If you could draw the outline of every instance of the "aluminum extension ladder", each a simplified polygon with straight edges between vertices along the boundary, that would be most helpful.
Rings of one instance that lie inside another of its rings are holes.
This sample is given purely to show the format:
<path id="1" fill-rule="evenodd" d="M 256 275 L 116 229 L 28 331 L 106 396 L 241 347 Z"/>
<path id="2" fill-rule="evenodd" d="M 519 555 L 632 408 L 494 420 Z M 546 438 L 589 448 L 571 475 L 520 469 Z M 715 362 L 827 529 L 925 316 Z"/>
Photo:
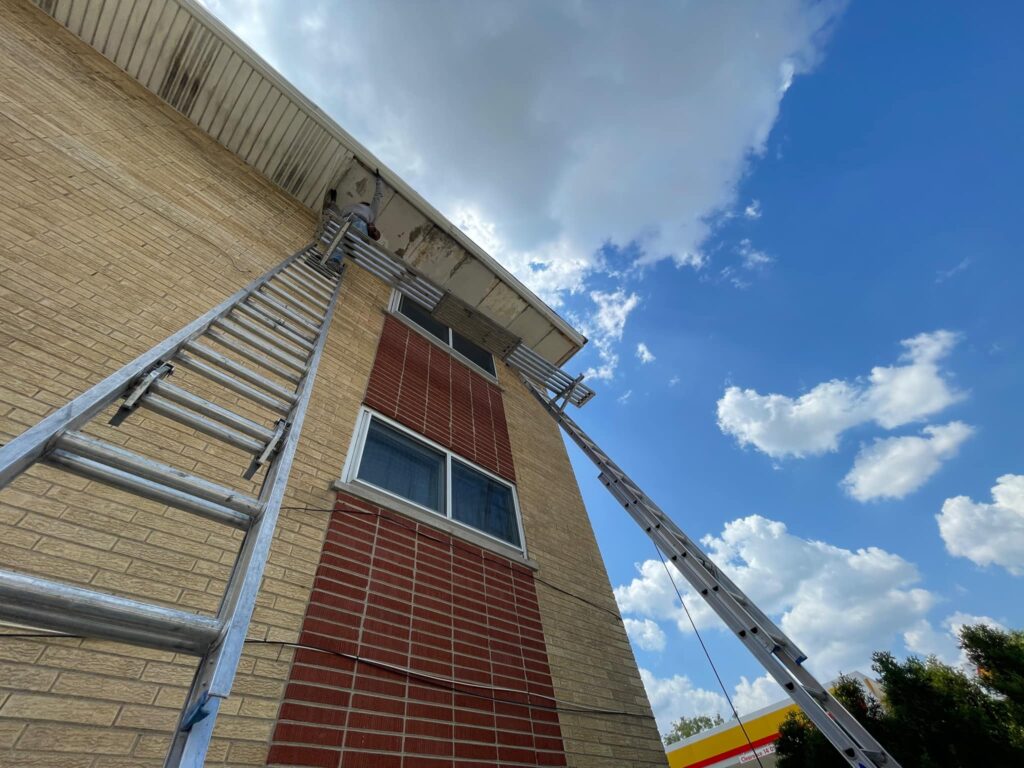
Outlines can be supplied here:
<path id="1" fill-rule="evenodd" d="M 837 700 L 803 666 L 806 656 L 711 560 L 587 435 L 565 412 L 567 390 L 550 397 L 527 378 L 522 381 L 568 435 L 600 470 L 599 480 L 643 529 L 659 549 L 709 605 L 851 766 L 858 768 L 899 768 L 899 764 Z"/>
<path id="2" fill-rule="evenodd" d="M 244 536 L 216 617 L 168 608 L 11 571 L 0 569 L 0 620 L 55 631 L 117 641 L 198 656 L 200 661 L 167 756 L 165 766 L 202 766 L 221 702 L 230 692 L 256 600 L 315 377 L 340 290 L 341 274 L 323 269 L 311 244 L 7 444 L 0 451 L 0 489 L 35 463 L 41 462 L 240 530 Z M 147 409 L 252 456 L 245 478 L 265 469 L 258 498 L 186 472 L 80 431 L 121 399 L 120 406 L 109 423 L 118 425 L 137 408 Z M 177 366 L 196 374 L 198 381 L 220 385 L 256 405 L 267 418 L 261 424 L 174 384 L 171 375 Z M 244 365 L 220 352 L 211 342 L 252 364 Z"/>

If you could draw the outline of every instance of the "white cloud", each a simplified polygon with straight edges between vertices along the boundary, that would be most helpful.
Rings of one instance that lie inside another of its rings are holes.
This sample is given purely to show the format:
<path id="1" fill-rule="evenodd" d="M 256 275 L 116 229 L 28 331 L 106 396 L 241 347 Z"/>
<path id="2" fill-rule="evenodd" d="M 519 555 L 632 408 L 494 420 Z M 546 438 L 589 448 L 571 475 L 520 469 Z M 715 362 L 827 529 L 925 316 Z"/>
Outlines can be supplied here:
<path id="1" fill-rule="evenodd" d="M 673 375 L 669 380 L 668 384 L 670 387 L 674 387 L 680 383 L 680 377 L 677 375 Z"/>
<path id="2" fill-rule="evenodd" d="M 621 404 L 626 404 L 630 399 L 632 395 L 632 389 L 628 390 L 617 398 L 617 402 Z"/>
<path id="3" fill-rule="evenodd" d="M 808 664 L 824 678 L 866 666 L 873 651 L 888 646 L 923 619 L 936 600 L 933 594 L 916 586 L 920 578 L 915 566 L 897 555 L 875 547 L 849 550 L 792 535 L 784 524 L 755 515 L 729 522 L 718 537 L 707 537 L 702 541 L 712 559 L 767 613 L 779 617 L 779 625 L 810 657 Z M 660 620 L 673 620 L 681 632 L 689 632 L 689 625 L 661 562 L 652 559 L 638 565 L 638 576 L 630 584 L 617 586 L 614 594 L 623 613 Z M 687 589 L 683 597 L 698 627 L 723 626 L 704 602 Z M 681 588 L 688 586 L 677 573 L 676 580 Z"/>
<path id="4" fill-rule="evenodd" d="M 898 365 L 874 367 L 865 380 L 844 381 L 836 379 L 821 383 L 799 397 L 776 394 L 763 395 L 753 389 L 729 386 L 717 404 L 718 424 L 723 433 L 731 435 L 742 445 L 750 445 L 775 458 L 790 456 L 802 457 L 836 450 L 842 433 L 852 427 L 869 422 L 891 429 L 937 413 L 965 397 L 949 385 L 938 365 L 958 342 L 958 335 L 941 329 L 932 333 L 924 333 L 901 342 L 905 350 Z"/>
<path id="5" fill-rule="evenodd" d="M 952 277 L 965 270 L 971 265 L 972 261 L 969 257 L 965 257 L 953 267 L 945 270 L 939 270 L 936 274 L 935 282 L 938 284 L 944 282 Z"/>
<path id="6" fill-rule="evenodd" d="M 761 205 L 759 200 L 755 199 L 744 208 L 744 216 L 749 219 L 755 220 L 760 218 L 762 215 Z"/>
<path id="7" fill-rule="evenodd" d="M 872 445 L 862 448 L 857 455 L 852 468 L 841 483 L 853 498 L 862 501 L 884 498 L 900 499 L 919 488 L 941 468 L 943 462 L 955 456 L 961 444 L 974 433 L 973 428 L 958 420 L 942 426 L 931 426 L 923 428 L 921 436 L 908 436 L 877 439 Z"/>
<path id="8" fill-rule="evenodd" d="M 666 678 L 658 678 L 650 671 L 641 667 L 639 671 L 657 722 L 660 734 L 670 730 L 672 723 L 683 717 L 719 714 L 726 718 L 731 716 L 724 696 L 719 693 L 695 687 L 690 679 L 684 675 L 676 675 Z"/>
<path id="9" fill-rule="evenodd" d="M 744 675 L 735 688 L 733 703 L 737 710 L 741 714 L 753 712 L 786 698 L 788 695 L 771 676 L 766 673 L 750 682 Z"/>
<path id="10" fill-rule="evenodd" d="M 619 288 L 614 291 L 591 291 L 590 296 L 595 308 L 588 318 L 581 320 L 576 318 L 576 324 L 581 327 L 584 334 L 590 337 L 600 360 L 600 364 L 587 369 L 584 374 L 587 379 L 610 380 L 614 377 L 619 361 L 616 344 L 621 341 L 626 322 L 631 312 L 636 309 L 640 302 L 639 295 L 633 292 L 627 294 L 624 289 Z"/>
<path id="11" fill-rule="evenodd" d="M 635 646 L 646 651 L 660 651 L 664 649 L 666 642 L 666 635 L 658 623 L 650 619 L 641 619 L 625 618 L 623 620 L 628 637 Z"/>
<path id="12" fill-rule="evenodd" d="M 1019 576 L 1024 575 L 1024 475 L 1006 474 L 998 478 L 992 490 L 993 503 L 975 502 L 967 496 L 957 496 L 946 500 L 937 519 L 941 536 L 950 554 L 967 558 L 979 565 L 998 565 Z"/>
<path id="13" fill-rule="evenodd" d="M 937 629 L 928 621 L 923 619 L 905 633 L 905 644 L 911 652 L 924 656 L 935 656 L 944 663 L 958 666 L 971 672 L 971 666 L 965 652 L 959 648 L 959 633 L 964 626 L 969 625 L 985 624 L 997 629 L 1005 630 L 1005 626 L 989 616 L 968 614 L 963 612 L 955 612 L 944 619 L 941 630 Z"/>
<path id="14" fill-rule="evenodd" d="M 742 263 L 745 269 L 752 270 L 763 270 L 775 260 L 769 255 L 763 251 L 759 250 L 754 247 L 749 239 L 744 238 L 740 243 L 737 250 L 742 259 Z"/>
<path id="15" fill-rule="evenodd" d="M 697 715 L 721 715 L 727 722 L 734 718 L 724 694 L 696 687 L 687 676 L 682 675 L 660 678 L 641 666 L 640 674 L 658 724 L 659 732 L 666 733 L 673 723 L 682 717 L 693 717 Z M 766 674 L 751 681 L 743 675 L 731 694 L 733 704 L 741 717 L 785 698 L 786 693 Z"/>
<path id="16" fill-rule="evenodd" d="M 636 355 L 642 364 L 648 364 L 656 360 L 656 356 L 651 352 L 646 343 L 642 342 L 637 344 Z"/>
<path id="17" fill-rule="evenodd" d="M 752 3 L 551 3 L 538 0 L 499 4 L 449 0 L 428 3 L 323 1 L 299 12 L 286 0 L 205 0 L 212 10 L 314 101 L 454 219 L 461 208 L 476 211 L 479 227 L 469 226 L 475 238 L 487 229 L 495 255 L 553 303 L 566 291 L 583 291 L 587 275 L 602 268 L 598 250 L 605 244 L 639 243 L 643 263 L 669 258 L 679 265 L 700 266 L 714 215 L 736 206 L 736 187 L 754 159 L 763 153 L 785 92 L 795 76 L 810 71 L 819 58 L 829 29 L 846 4 L 842 1 L 768 0 Z M 359 33 L 338 38 L 338 20 Z"/>

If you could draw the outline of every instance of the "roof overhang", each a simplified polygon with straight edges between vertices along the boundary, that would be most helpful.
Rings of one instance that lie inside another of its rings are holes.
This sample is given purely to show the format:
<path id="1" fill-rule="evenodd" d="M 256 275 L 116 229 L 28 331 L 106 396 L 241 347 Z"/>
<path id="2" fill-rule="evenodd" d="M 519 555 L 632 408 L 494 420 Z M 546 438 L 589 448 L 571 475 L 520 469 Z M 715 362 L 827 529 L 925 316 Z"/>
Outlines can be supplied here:
<path id="1" fill-rule="evenodd" d="M 478 310 L 558 367 L 585 345 L 587 339 L 533 293 L 285 79 L 204 8 L 191 0 L 33 0 L 34 4 L 126 72 L 258 172 L 313 211 L 319 212 L 326 189 L 337 187 L 340 203 L 368 199 L 372 194 L 371 169 L 379 167 L 390 189 L 377 223 L 383 234 L 382 244 L 469 306 Z"/>

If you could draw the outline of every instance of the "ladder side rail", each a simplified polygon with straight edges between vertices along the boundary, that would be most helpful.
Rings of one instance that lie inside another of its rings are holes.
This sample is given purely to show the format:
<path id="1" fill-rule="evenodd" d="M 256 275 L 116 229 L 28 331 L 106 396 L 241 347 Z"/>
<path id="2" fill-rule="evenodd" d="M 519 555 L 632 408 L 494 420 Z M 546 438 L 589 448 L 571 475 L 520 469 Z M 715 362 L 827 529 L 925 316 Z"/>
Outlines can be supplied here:
<path id="1" fill-rule="evenodd" d="M 269 467 L 259 498 L 263 511 L 246 535 L 232 571 L 218 615 L 225 625 L 221 640 L 202 661 L 197 670 L 165 763 L 166 768 L 177 766 L 202 767 L 212 735 L 220 703 L 229 694 L 241 655 L 273 537 L 319 365 L 342 286 L 340 275 L 321 325 L 321 329 L 309 361 L 307 371 L 300 384 L 289 418 L 289 427 L 280 450 Z M 195 723 L 189 721 L 200 707 L 208 713 Z"/>
<path id="2" fill-rule="evenodd" d="M 541 404 L 581 449 L 602 471 L 602 482 L 664 554 L 770 674 L 784 689 L 822 733 L 852 766 L 863 768 L 882 765 L 899 768 L 898 764 L 871 735 L 797 660 L 779 656 L 779 641 L 790 644 L 790 654 L 796 646 L 713 562 L 659 507 L 649 500 L 629 478 L 586 434 L 572 419 L 547 400 L 537 387 L 524 378 L 524 382 Z M 765 632 L 759 626 L 761 617 L 766 618 Z M 744 616 L 752 621 L 751 625 L 743 621 Z"/>
<path id="3" fill-rule="evenodd" d="M 308 245 L 262 276 L 226 299 L 221 303 L 104 379 L 0 448 L 0 489 L 4 488 L 15 478 L 43 456 L 56 438 L 65 431 L 77 429 L 109 405 L 116 401 L 133 382 L 149 368 L 164 360 L 169 360 L 183 346 L 203 334 L 214 322 L 228 314 L 233 307 L 252 294 L 306 251 Z"/>
<path id="4" fill-rule="evenodd" d="M 778 644 L 787 650 L 794 666 L 799 666 L 807 657 L 793 640 L 738 587 L 725 572 L 716 565 L 702 548 L 691 539 L 651 500 L 640 493 L 634 496 L 637 503 L 641 503 L 649 509 L 657 524 L 668 531 L 675 540 L 675 546 L 684 551 L 702 565 L 716 585 L 715 589 L 722 589 L 731 596 L 750 618 L 753 623 L 766 633 Z M 634 491 L 635 485 L 629 490 Z"/>
<path id="5" fill-rule="evenodd" d="M 802 710 L 807 717 L 852 765 L 876 765 L 878 751 L 871 749 L 877 743 L 862 726 L 852 733 L 846 722 L 837 722 L 832 713 L 841 712 L 854 722 L 858 722 L 804 669 L 805 680 L 795 679 L 790 668 L 775 652 L 775 641 L 742 621 L 744 612 L 732 596 L 713 587 L 707 589 L 706 575 L 701 573 L 702 568 L 687 556 L 683 556 L 674 549 L 672 535 L 657 525 L 656 519 L 639 504 L 624 505 L 633 518 L 645 531 L 662 553 L 699 593 L 726 625 Z M 895 761 L 884 764 L 895 766 Z M 869 763 L 859 762 L 866 759 Z"/>
<path id="6" fill-rule="evenodd" d="M 694 542 L 651 500 L 639 488 L 625 472 L 586 436 L 585 432 L 568 415 L 554 407 L 538 393 L 534 393 L 552 416 L 556 418 L 565 430 L 587 456 L 607 474 L 611 473 L 612 477 L 626 492 L 626 497 L 634 503 L 643 503 L 654 517 L 654 524 L 668 529 L 678 540 L 677 546 L 681 546 L 694 561 L 701 563 L 715 581 L 714 589 L 723 588 L 730 593 L 755 625 L 760 625 L 760 629 L 778 643 L 790 649 L 794 665 L 798 665 L 807 657 L 772 619 L 759 609 L 725 573 L 715 565 L 709 556 Z M 609 484 L 605 486 L 612 490 Z"/>

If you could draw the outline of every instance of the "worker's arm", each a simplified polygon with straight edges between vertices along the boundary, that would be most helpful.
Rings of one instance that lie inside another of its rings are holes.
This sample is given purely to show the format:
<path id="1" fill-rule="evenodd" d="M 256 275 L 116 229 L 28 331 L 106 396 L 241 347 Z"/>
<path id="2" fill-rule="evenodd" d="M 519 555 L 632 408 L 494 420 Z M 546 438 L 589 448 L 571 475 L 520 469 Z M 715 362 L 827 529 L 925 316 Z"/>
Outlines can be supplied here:
<path id="1" fill-rule="evenodd" d="M 375 222 L 380 210 L 384 195 L 384 185 L 378 168 L 375 172 L 375 192 L 370 205 L 371 214 L 370 223 Z"/>

